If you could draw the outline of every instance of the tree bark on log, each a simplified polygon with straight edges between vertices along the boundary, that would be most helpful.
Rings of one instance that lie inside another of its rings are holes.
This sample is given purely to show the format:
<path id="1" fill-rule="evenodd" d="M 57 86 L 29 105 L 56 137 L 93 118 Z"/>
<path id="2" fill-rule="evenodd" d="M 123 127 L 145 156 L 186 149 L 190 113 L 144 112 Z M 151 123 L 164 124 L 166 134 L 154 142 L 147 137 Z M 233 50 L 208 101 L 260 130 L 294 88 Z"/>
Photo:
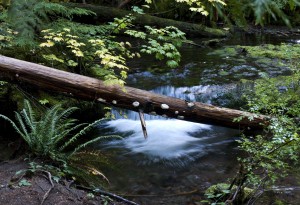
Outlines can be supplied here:
<path id="1" fill-rule="evenodd" d="M 145 14 L 133 14 L 137 18 L 133 22 L 139 25 L 146 25 L 160 27 L 172 26 L 176 27 L 182 31 L 186 33 L 187 36 L 206 37 L 224 37 L 228 35 L 228 32 L 224 30 L 212 28 L 207 27 L 203 25 L 177 21 L 169 19 L 161 18 Z M 94 19 L 100 21 L 108 20 L 112 21 L 115 17 L 120 18 L 125 16 L 131 12 L 124 10 L 110 7 L 88 4 L 84 4 L 68 3 L 64 5 L 66 5 L 71 7 L 75 7 L 89 10 L 95 12 L 97 16 L 93 17 L 89 17 Z"/>
<path id="2" fill-rule="evenodd" d="M 247 112 L 214 106 L 198 102 L 188 102 L 180 99 L 157 94 L 147 91 L 130 87 L 121 87 L 117 85 L 109 86 L 104 84 L 103 81 L 93 78 L 63 71 L 37 64 L 3 56 L 0 55 L 0 78 L 15 83 L 21 83 L 23 82 L 37 86 L 42 89 L 63 93 L 69 96 L 91 101 L 97 101 L 101 103 L 121 108 L 139 112 L 140 111 L 154 115 L 158 115 L 194 122 L 216 125 L 240 129 L 249 128 L 256 129 L 260 129 L 268 123 L 268 116 L 257 115 Z M 233 122 L 234 118 L 242 117 L 242 120 L 238 122 Z"/>

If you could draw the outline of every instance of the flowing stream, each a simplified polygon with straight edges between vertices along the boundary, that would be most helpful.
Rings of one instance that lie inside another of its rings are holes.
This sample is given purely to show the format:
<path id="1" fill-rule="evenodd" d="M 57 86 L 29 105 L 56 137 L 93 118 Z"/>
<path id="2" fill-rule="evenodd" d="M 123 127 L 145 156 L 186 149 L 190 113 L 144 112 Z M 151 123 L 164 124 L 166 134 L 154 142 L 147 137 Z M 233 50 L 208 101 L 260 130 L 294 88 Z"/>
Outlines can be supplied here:
<path id="1" fill-rule="evenodd" d="M 115 120 L 110 121 L 104 126 L 99 127 L 101 133 L 122 135 L 123 139 L 99 144 L 98 148 L 111 155 L 110 161 L 115 167 L 104 173 L 110 180 L 110 189 L 114 192 L 122 194 L 141 204 L 153 205 L 162 204 L 183 205 L 203 199 L 201 193 L 212 184 L 223 182 L 229 177 L 235 176 L 237 166 L 237 157 L 239 153 L 235 140 L 239 137 L 240 131 L 232 129 L 171 119 L 167 119 L 157 116 L 145 115 L 148 135 L 148 139 L 144 139 L 138 115 L 134 112 L 127 112 L 114 109 Z M 140 62 L 131 62 L 129 66 L 136 70 L 129 76 L 127 85 L 147 90 L 164 95 L 171 96 L 191 101 L 198 101 L 210 103 L 227 93 L 234 93 L 235 97 L 239 95 L 239 86 L 234 83 L 241 78 L 256 78 L 261 70 L 266 69 L 242 57 L 238 59 L 229 55 L 218 55 L 214 54 L 215 49 L 186 46 L 182 50 L 182 62 L 180 68 L 173 70 L 160 70 L 161 64 L 150 58 Z M 279 43 L 269 36 L 241 35 L 234 41 L 229 39 L 225 45 L 256 45 L 264 43 Z M 233 73 L 229 76 L 220 75 L 220 69 L 229 68 Z M 279 68 L 269 68 L 270 75 L 278 73 Z M 283 42 L 288 39 L 278 39 Z"/>

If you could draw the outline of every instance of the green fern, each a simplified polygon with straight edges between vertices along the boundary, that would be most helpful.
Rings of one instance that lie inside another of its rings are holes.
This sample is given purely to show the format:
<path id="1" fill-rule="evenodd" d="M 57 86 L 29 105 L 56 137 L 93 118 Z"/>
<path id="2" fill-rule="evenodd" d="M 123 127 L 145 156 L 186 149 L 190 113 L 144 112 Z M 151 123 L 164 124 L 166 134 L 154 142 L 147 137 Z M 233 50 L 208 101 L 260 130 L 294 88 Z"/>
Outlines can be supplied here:
<path id="1" fill-rule="evenodd" d="M 73 107 L 63 110 L 60 104 L 46 110 L 38 119 L 29 102 L 25 100 L 24 105 L 24 109 L 20 112 L 15 112 L 16 123 L 7 117 L 0 114 L 0 117 L 10 122 L 15 130 L 26 142 L 33 153 L 37 156 L 45 158 L 49 158 L 55 161 L 66 162 L 70 157 L 90 144 L 103 139 L 116 138 L 121 138 L 118 136 L 113 135 L 107 136 L 100 136 L 76 146 L 72 149 L 77 141 L 97 124 L 105 122 L 105 119 L 98 120 L 90 124 L 82 123 L 78 124 L 75 119 L 69 119 L 69 117 L 77 108 Z M 67 151 L 71 149 L 71 151 Z"/>
<path id="2" fill-rule="evenodd" d="M 81 16 L 82 15 L 94 15 L 94 13 L 83 9 L 75 8 L 69 8 L 61 4 L 57 3 L 52 3 L 45 0 L 27 0 L 25 1 L 13 0 L 10 5 L 8 9 L 8 18 L 7 20 L 11 26 L 12 29 L 19 32 L 16 45 L 26 46 L 24 45 L 35 46 L 35 36 L 38 32 L 44 28 L 48 27 L 50 23 L 62 18 L 71 19 L 75 15 Z"/>

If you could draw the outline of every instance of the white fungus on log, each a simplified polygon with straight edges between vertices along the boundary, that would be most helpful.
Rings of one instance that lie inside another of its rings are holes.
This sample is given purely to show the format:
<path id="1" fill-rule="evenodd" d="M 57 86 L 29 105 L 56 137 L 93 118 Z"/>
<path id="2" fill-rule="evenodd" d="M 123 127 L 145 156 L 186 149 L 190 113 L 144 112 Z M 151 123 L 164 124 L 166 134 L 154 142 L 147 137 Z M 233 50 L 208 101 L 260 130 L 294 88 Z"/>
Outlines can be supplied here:
<path id="1" fill-rule="evenodd" d="M 166 104 L 161 104 L 161 108 L 164 109 L 169 109 L 169 106 Z"/>
<path id="2" fill-rule="evenodd" d="M 179 115 L 179 111 L 175 111 L 176 116 L 178 113 Z"/>
<path id="3" fill-rule="evenodd" d="M 98 98 L 97 101 L 102 102 L 106 102 L 106 100 L 102 98 Z"/>
<path id="4" fill-rule="evenodd" d="M 116 100 L 112 100 L 112 104 L 117 104 L 117 101 Z"/>
<path id="5" fill-rule="evenodd" d="M 191 102 L 190 101 L 187 105 L 189 106 L 187 107 L 193 107 L 195 104 Z"/>
<path id="6" fill-rule="evenodd" d="M 137 101 L 136 101 L 131 104 L 135 107 L 137 107 L 141 104 Z"/>

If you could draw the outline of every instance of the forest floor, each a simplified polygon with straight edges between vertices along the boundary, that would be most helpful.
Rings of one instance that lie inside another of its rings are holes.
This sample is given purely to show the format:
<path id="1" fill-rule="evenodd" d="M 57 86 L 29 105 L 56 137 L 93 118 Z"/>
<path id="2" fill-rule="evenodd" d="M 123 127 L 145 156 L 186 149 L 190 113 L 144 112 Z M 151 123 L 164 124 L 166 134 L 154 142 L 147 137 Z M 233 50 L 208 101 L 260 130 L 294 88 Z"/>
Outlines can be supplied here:
<path id="1" fill-rule="evenodd" d="M 123 201 L 118 201 L 102 194 L 96 194 L 83 189 L 77 189 L 71 181 L 62 180 L 58 183 L 54 181 L 49 172 L 43 171 L 38 171 L 29 176 L 22 174 L 17 175 L 16 173 L 22 170 L 26 170 L 29 168 L 29 164 L 25 159 L 25 155 L 20 153 L 21 147 L 19 146 L 17 141 L 10 142 L 6 142 L 0 137 L 1 142 L 0 147 L 0 205 L 7 205 L 49 205 L 94 205 L 103 204 L 108 205 L 112 204 L 117 205 L 130 204 Z"/>

